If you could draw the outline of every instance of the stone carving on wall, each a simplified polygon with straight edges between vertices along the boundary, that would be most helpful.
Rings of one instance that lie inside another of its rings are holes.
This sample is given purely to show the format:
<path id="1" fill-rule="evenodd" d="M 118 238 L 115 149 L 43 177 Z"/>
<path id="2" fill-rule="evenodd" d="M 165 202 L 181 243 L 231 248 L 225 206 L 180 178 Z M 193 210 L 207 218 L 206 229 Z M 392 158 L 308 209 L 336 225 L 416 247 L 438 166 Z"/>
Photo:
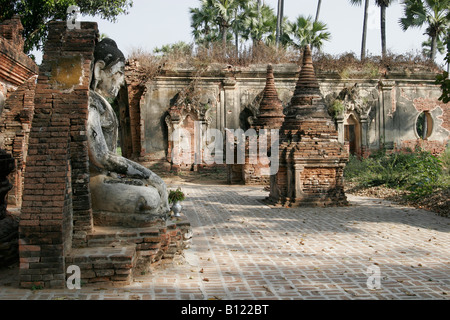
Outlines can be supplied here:
<path id="1" fill-rule="evenodd" d="M 369 120 L 371 111 L 375 109 L 378 102 L 378 92 L 376 88 L 369 90 L 358 87 L 358 84 L 354 84 L 353 86 L 347 87 L 338 92 L 332 92 L 325 96 L 324 100 L 329 109 L 329 112 L 334 113 L 336 123 L 338 132 L 338 138 L 341 143 L 344 143 L 345 139 L 345 127 L 346 123 L 351 122 L 357 123 L 357 130 L 355 138 L 357 147 L 354 151 L 360 154 L 364 154 L 369 147 L 369 143 L 368 139 L 369 135 Z M 337 108 L 333 110 L 333 106 L 337 101 L 342 109 Z"/>
<path id="2" fill-rule="evenodd" d="M 373 106 L 373 102 L 377 100 L 377 98 L 372 92 L 364 96 L 361 94 L 361 90 L 356 84 L 351 87 L 346 87 L 339 92 L 333 92 L 329 94 L 325 97 L 325 101 L 328 106 L 331 106 L 334 101 L 337 100 L 341 101 L 344 106 L 343 114 L 340 116 L 354 112 L 362 119 L 367 119 L 371 110 Z"/>
<path id="3" fill-rule="evenodd" d="M 346 107 L 346 112 L 350 112 L 355 111 L 359 115 L 361 119 L 366 119 L 369 115 L 372 105 L 370 102 L 369 97 L 362 97 L 360 91 L 356 85 L 350 88 L 345 88 L 341 93 L 341 95 L 344 95 L 344 104 Z"/>
<path id="4" fill-rule="evenodd" d="M 216 110 L 217 98 L 214 92 L 209 90 L 197 90 L 195 86 L 189 86 L 182 90 L 172 99 L 173 103 L 169 108 L 165 120 L 168 130 L 168 146 L 167 159 L 176 168 L 182 168 L 192 170 L 197 170 L 198 159 L 195 159 L 195 151 L 203 150 L 205 143 L 201 138 L 210 127 L 212 122 L 212 110 Z M 172 159 L 176 151 L 181 152 L 180 148 L 187 149 L 186 146 L 179 146 L 184 141 L 191 143 L 189 147 L 191 152 L 188 159 L 184 158 L 179 161 Z M 186 138 L 175 136 L 179 133 L 187 133 L 189 136 L 189 140 L 184 140 Z M 199 144 L 198 148 L 196 144 Z"/>

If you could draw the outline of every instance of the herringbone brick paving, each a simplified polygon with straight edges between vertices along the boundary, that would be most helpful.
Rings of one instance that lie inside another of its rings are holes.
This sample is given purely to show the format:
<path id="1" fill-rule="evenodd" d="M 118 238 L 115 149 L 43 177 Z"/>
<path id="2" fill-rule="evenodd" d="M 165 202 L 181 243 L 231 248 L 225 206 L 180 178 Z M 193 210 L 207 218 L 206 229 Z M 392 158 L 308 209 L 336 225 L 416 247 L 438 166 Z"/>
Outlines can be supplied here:
<path id="1" fill-rule="evenodd" d="M 260 202 L 267 194 L 261 186 L 202 185 L 193 183 L 181 185 L 188 197 L 183 204 L 183 212 L 190 219 L 193 229 L 193 238 L 191 247 L 175 260 L 157 268 L 150 273 L 137 276 L 133 284 L 125 288 L 83 287 L 79 290 L 32 290 L 18 289 L 14 281 L 14 270 L 9 270 L 10 278 L 2 276 L 0 283 L 0 299 L 80 299 L 84 300 L 133 299 L 183 300 L 218 299 L 238 300 L 281 299 L 450 299 L 450 220 L 426 211 L 394 205 L 382 200 L 348 196 L 352 206 L 337 208 L 271 208 Z M 369 267 L 379 267 L 380 275 L 380 288 L 372 289 L 368 287 Z"/>

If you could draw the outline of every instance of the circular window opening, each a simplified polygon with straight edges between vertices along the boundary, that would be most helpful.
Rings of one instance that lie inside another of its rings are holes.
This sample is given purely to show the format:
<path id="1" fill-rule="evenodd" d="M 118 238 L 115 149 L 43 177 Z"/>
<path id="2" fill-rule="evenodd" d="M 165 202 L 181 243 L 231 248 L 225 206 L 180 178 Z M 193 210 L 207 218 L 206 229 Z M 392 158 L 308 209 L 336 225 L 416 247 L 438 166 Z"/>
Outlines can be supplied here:
<path id="1" fill-rule="evenodd" d="M 431 115 L 428 111 L 426 111 L 421 113 L 418 117 L 416 121 L 416 132 L 419 138 L 424 140 L 428 138 L 431 135 L 433 127 L 433 121 Z"/>

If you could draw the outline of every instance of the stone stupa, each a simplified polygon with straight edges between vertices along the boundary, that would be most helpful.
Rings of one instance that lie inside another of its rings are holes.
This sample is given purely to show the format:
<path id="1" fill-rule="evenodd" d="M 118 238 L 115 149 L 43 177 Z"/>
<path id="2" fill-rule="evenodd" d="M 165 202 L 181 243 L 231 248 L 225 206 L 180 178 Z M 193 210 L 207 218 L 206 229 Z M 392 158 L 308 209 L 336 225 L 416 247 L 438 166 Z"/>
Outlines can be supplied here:
<path id="1" fill-rule="evenodd" d="M 275 85 L 273 67 L 269 64 L 267 68 L 266 82 L 265 87 L 262 93 L 262 99 L 259 106 L 259 112 L 249 129 L 255 130 L 256 138 L 252 139 L 249 137 L 246 138 L 245 149 L 245 164 L 233 164 L 228 166 L 229 183 L 242 183 L 247 185 L 252 184 L 270 184 L 270 165 L 269 160 L 273 138 L 271 130 L 279 130 L 283 123 L 284 117 L 282 102 L 279 98 Z M 259 149 L 262 145 L 266 146 L 267 159 L 261 160 L 259 153 Z M 257 154 L 251 152 L 251 150 L 258 150 Z M 263 141 L 261 136 L 265 136 Z M 237 154 L 236 147 L 235 148 L 235 154 Z M 262 130 L 265 130 L 264 134 Z"/>
<path id="2" fill-rule="evenodd" d="M 271 175 L 269 203 L 276 205 L 295 207 L 302 206 L 343 206 L 348 204 L 344 191 L 343 180 L 343 172 L 349 156 L 347 150 L 343 144 L 338 141 L 338 133 L 333 119 L 326 108 L 314 70 L 310 48 L 308 46 L 304 49 L 301 69 L 292 100 L 285 113 L 285 118 L 280 130 L 279 163 L 279 169 L 276 175 Z"/>

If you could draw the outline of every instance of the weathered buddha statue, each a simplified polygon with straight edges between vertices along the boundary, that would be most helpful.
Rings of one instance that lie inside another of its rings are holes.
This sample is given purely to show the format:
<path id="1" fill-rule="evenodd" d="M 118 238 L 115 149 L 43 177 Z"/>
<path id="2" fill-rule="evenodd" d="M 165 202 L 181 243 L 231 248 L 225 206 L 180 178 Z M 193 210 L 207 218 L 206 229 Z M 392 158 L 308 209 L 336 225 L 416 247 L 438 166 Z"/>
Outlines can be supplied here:
<path id="1" fill-rule="evenodd" d="M 121 156 L 116 152 L 118 135 L 118 119 L 109 101 L 114 101 L 120 89 L 125 83 L 124 73 L 125 65 L 125 57 L 112 39 L 105 39 L 97 44 L 94 54 L 94 66 L 89 101 L 89 111 L 87 127 L 90 168 L 90 185 L 94 215 L 94 222 L 106 225 L 129 226 L 139 227 L 157 219 L 166 219 L 169 211 L 167 189 L 163 180 L 150 170 L 139 164 Z"/>

